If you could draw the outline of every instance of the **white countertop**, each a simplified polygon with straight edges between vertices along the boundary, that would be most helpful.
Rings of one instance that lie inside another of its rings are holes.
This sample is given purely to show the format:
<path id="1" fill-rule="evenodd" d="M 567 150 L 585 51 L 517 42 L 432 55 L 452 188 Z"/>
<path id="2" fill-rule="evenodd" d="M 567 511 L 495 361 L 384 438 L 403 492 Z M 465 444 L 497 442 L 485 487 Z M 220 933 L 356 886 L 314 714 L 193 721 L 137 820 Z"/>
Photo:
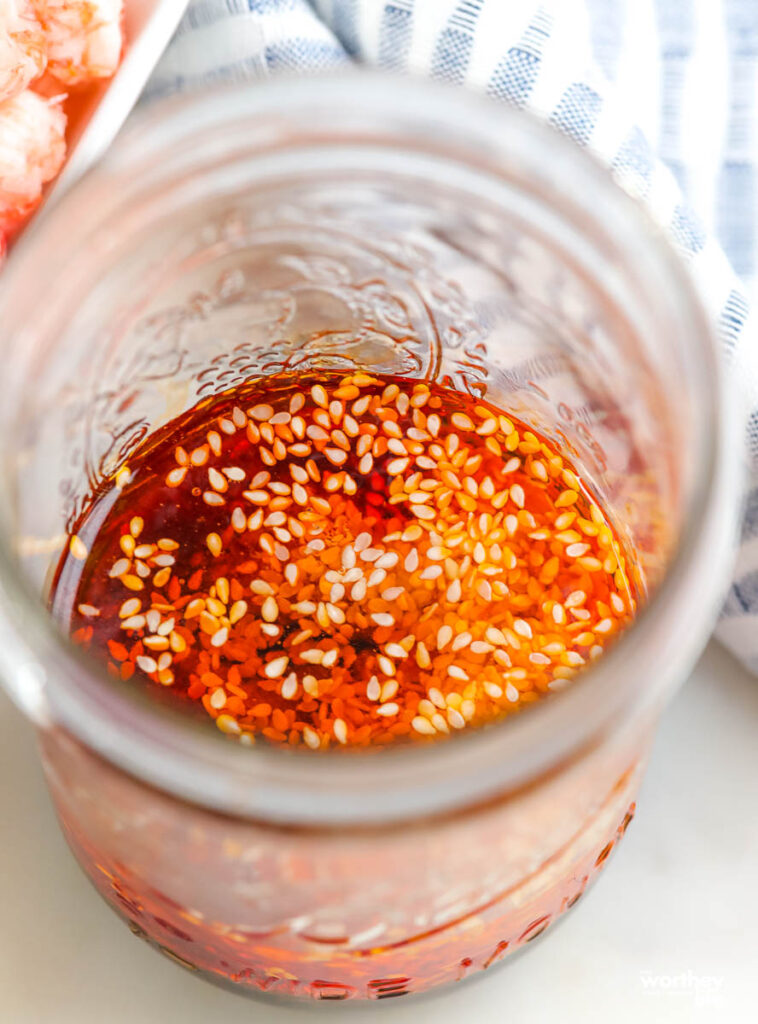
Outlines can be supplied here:
<path id="1" fill-rule="evenodd" d="M 436 997 L 371 1007 L 389 1024 L 452 1023 L 466 1016 L 474 1024 L 509 1021 L 518 1024 L 567 1024 L 604 1019 L 619 1024 L 724 1020 L 732 1024 L 755 1020 L 755 976 L 758 928 L 758 685 L 724 651 L 712 645 L 664 718 L 634 823 L 596 886 L 556 930 L 521 957 L 480 980 Z M 201 1024 L 223 1020 L 224 1024 L 303 1024 L 303 1011 L 247 1000 L 210 986 L 169 963 L 132 936 L 94 892 L 73 861 L 58 830 L 42 778 L 31 729 L 5 699 L 0 696 L 0 900 L 0 1020 L 5 1024 Z M 367 1021 L 366 1010 L 344 1006 L 318 1008 L 321 1020 Z"/>

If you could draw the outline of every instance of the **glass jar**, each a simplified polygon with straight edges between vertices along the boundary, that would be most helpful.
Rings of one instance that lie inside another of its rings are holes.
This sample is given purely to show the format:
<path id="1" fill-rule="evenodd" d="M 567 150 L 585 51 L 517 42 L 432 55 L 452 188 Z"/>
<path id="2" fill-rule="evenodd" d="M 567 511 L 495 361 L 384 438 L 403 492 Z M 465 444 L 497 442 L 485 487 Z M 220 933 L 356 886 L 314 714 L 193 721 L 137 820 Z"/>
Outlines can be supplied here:
<path id="1" fill-rule="evenodd" d="M 706 640 L 728 565 L 735 524 L 738 443 L 713 338 L 686 271 L 655 226 L 603 169 L 573 143 L 519 111 L 433 84 L 358 73 L 237 88 L 149 108 L 119 139 L 104 162 L 33 226 L 4 269 L 0 285 L 5 400 L 0 411 L 0 666 L 8 690 L 38 726 L 48 783 L 68 842 L 99 892 L 137 934 L 189 969 L 242 990 L 314 999 L 379 999 L 427 989 L 486 970 L 543 933 L 595 879 L 629 822 L 656 718 Z M 630 629 L 569 687 L 523 714 L 445 742 L 372 756 L 242 747 L 111 679 L 62 637 L 46 609 L 47 588 L 69 525 L 104 478 L 112 475 L 144 436 L 203 397 L 260 373 L 313 367 L 374 369 L 443 382 L 501 404 L 566 447 L 634 555 L 638 586 L 649 598 Z"/>

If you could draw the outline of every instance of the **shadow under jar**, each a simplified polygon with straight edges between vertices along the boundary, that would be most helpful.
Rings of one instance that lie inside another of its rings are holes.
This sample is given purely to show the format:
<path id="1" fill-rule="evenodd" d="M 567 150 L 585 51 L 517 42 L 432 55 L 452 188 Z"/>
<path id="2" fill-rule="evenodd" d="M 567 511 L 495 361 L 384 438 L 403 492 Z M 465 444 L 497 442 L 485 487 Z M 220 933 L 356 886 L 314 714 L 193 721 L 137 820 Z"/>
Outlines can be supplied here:
<path id="1" fill-rule="evenodd" d="M 431 84 L 359 74 L 239 88 L 151 108 L 120 138 L 105 161 L 31 229 L 2 275 L 0 294 L 5 397 L 0 414 L 0 665 L 7 689 L 38 726 L 46 774 L 65 835 L 91 882 L 135 932 L 188 968 L 244 991 L 309 999 L 380 999 L 426 990 L 488 969 L 544 932 L 585 891 L 628 826 L 656 718 L 707 637 L 734 538 L 737 448 L 713 338 L 684 269 L 642 210 L 580 148 L 522 113 Z M 106 674 L 63 637 L 45 609 L 49 586 L 67 531 L 96 488 L 117 471 L 142 438 L 200 400 L 258 374 L 360 368 L 438 382 L 489 399 L 561 444 L 608 514 L 633 561 L 643 605 L 632 627 L 572 685 L 520 715 L 428 747 L 334 753 L 241 746 Z"/>

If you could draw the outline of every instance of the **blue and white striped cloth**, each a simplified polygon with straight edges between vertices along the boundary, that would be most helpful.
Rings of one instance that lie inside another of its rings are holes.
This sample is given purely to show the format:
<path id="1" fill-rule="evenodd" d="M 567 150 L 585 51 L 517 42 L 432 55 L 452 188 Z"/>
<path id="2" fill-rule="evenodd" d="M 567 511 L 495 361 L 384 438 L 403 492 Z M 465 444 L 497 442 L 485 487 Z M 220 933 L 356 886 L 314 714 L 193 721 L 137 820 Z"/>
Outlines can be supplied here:
<path id="1" fill-rule="evenodd" d="M 643 199 L 668 230 L 691 267 L 719 329 L 726 355 L 739 363 L 749 402 L 748 448 L 752 473 L 737 567 L 719 627 L 719 635 L 753 670 L 758 671 L 758 341 L 748 323 L 747 295 L 758 282 L 758 0 L 357 0 L 192 0 L 178 31 L 152 77 L 146 96 L 200 88 L 206 83 L 266 77 L 279 71 L 318 72 L 356 61 L 397 71 L 409 71 L 472 87 L 537 112 L 604 159 L 628 189 Z"/>

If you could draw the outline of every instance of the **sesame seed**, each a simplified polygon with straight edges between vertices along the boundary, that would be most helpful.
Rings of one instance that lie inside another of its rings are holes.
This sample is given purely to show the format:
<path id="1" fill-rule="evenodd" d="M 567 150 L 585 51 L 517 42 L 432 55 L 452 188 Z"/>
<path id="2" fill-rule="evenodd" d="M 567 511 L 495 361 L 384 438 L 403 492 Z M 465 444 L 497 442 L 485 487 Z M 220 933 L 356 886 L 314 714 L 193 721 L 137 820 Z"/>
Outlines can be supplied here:
<path id="1" fill-rule="evenodd" d="M 175 623 L 175 617 L 170 617 L 164 621 L 157 627 L 156 631 L 160 636 L 168 637 L 174 629 Z"/>
<path id="2" fill-rule="evenodd" d="M 455 708 L 449 707 L 446 712 L 447 720 L 450 726 L 455 729 L 463 729 L 466 723 L 462 714 L 457 710 Z"/>
<path id="3" fill-rule="evenodd" d="M 566 546 L 566 555 L 571 558 L 578 558 L 586 554 L 586 552 L 590 550 L 590 546 L 585 543 L 574 543 Z"/>
<path id="4" fill-rule="evenodd" d="M 229 632 L 227 627 L 222 627 L 213 634 L 211 638 L 211 644 L 215 647 L 220 647 L 227 642 Z"/>
<path id="5" fill-rule="evenodd" d="M 125 630 L 139 630 L 144 628 L 146 624 L 146 620 L 144 615 L 134 615 L 122 620 L 121 624 L 121 628 Z"/>
<path id="6" fill-rule="evenodd" d="M 435 727 L 427 718 L 420 716 L 415 716 L 412 721 L 412 728 L 421 735 L 435 735 L 436 731 Z"/>
<path id="7" fill-rule="evenodd" d="M 554 503 L 556 508 L 559 508 L 575 504 L 578 499 L 578 494 L 576 490 L 569 489 L 564 491 L 556 498 Z"/>
<path id="8" fill-rule="evenodd" d="M 314 750 L 319 748 L 321 744 L 318 734 L 309 726 L 305 725 L 303 732 L 303 736 L 304 740 L 309 747 Z"/>
<path id="9" fill-rule="evenodd" d="M 345 614 L 341 608 L 330 602 L 327 602 L 325 606 L 328 618 L 332 622 L 338 625 L 344 624 L 346 618 Z"/>
<path id="10" fill-rule="evenodd" d="M 367 685 L 366 692 L 367 698 L 372 701 L 379 701 L 381 694 L 381 686 L 376 676 L 372 676 Z"/>
<path id="11" fill-rule="evenodd" d="M 381 693 L 380 700 L 384 703 L 388 702 L 397 694 L 399 686 L 397 679 L 390 679 L 385 682 L 381 689 Z"/>
<path id="12" fill-rule="evenodd" d="M 280 656 L 267 663 L 264 669 L 265 674 L 268 678 L 273 679 L 281 677 L 286 670 L 289 663 L 289 658 L 286 656 Z"/>
<path id="13" fill-rule="evenodd" d="M 248 415 L 252 418 L 259 421 L 268 421 L 273 417 L 274 413 L 273 407 L 267 404 L 259 404 L 248 410 Z"/>
<path id="14" fill-rule="evenodd" d="M 69 545 L 69 549 L 72 556 L 78 560 L 86 560 L 89 553 L 86 545 L 79 536 L 74 535 L 70 538 Z"/>
<path id="15" fill-rule="evenodd" d="M 208 468 L 208 477 L 210 485 L 215 491 L 224 492 L 228 489 L 228 483 L 224 476 L 217 470 L 213 467 Z"/>
<path id="16" fill-rule="evenodd" d="M 444 624 L 438 629 L 437 636 L 437 648 L 441 651 L 449 643 L 453 636 L 453 631 L 451 626 Z"/>
<path id="17" fill-rule="evenodd" d="M 157 661 L 158 671 L 163 672 L 172 664 L 173 658 L 171 653 L 166 650 L 161 653 Z"/>
<path id="18" fill-rule="evenodd" d="M 181 653 L 185 651 L 187 647 L 187 644 L 183 637 L 178 633 L 174 631 L 169 636 L 170 649 L 175 653 Z"/>
<path id="19" fill-rule="evenodd" d="M 433 580 L 442 576 L 443 572 L 442 568 L 437 565 L 433 566 L 429 566 L 422 571 L 419 577 L 424 580 Z"/>
<path id="20" fill-rule="evenodd" d="M 412 549 L 405 558 L 404 565 L 404 569 L 408 572 L 413 572 L 417 570 L 419 565 L 419 555 L 417 549 Z"/>
<path id="21" fill-rule="evenodd" d="M 347 743 L 348 734 L 347 725 L 344 719 L 340 718 L 336 718 L 333 727 L 334 735 L 338 742 L 343 745 Z"/>
<path id="22" fill-rule="evenodd" d="M 440 690 L 434 687 L 433 687 L 428 690 L 428 696 L 431 702 L 437 707 L 444 710 L 446 707 L 445 699 Z"/>
<path id="23" fill-rule="evenodd" d="M 294 672 L 291 672 L 283 681 L 280 692 L 283 699 L 290 700 L 295 697 L 297 690 L 297 678 Z"/>
<path id="24" fill-rule="evenodd" d="M 226 703 L 227 696 L 223 688 L 218 687 L 210 693 L 209 701 L 212 707 L 217 710 L 222 710 Z"/>
<path id="25" fill-rule="evenodd" d="M 182 466 L 172 469 L 167 475 L 165 479 L 166 486 L 170 488 L 175 488 L 180 486 L 183 482 L 187 474 L 187 467 Z"/>
<path id="26" fill-rule="evenodd" d="M 121 605 L 118 613 L 120 618 L 127 618 L 136 614 L 141 610 L 141 601 L 137 598 L 131 598 L 124 601 Z"/>
<path id="27" fill-rule="evenodd" d="M 471 700 L 463 700 L 460 707 L 461 713 L 466 721 L 470 721 L 474 716 L 476 712 L 476 704 Z"/>
<path id="28" fill-rule="evenodd" d="M 472 640 L 471 632 L 465 631 L 454 636 L 452 644 L 452 650 L 455 652 L 464 649 L 469 646 Z"/>
<path id="29" fill-rule="evenodd" d="M 407 457 L 401 457 L 388 461 L 386 469 L 389 476 L 396 476 L 402 474 L 408 467 L 410 463 L 410 459 Z"/>
<path id="30" fill-rule="evenodd" d="M 221 714 L 216 719 L 216 725 L 222 732 L 233 735 L 239 735 L 241 732 L 241 728 L 236 719 L 227 714 Z"/>
<path id="31" fill-rule="evenodd" d="M 380 670 L 385 676 L 395 676 L 395 667 L 393 662 L 388 658 L 382 655 L 377 655 L 377 663 Z"/>

